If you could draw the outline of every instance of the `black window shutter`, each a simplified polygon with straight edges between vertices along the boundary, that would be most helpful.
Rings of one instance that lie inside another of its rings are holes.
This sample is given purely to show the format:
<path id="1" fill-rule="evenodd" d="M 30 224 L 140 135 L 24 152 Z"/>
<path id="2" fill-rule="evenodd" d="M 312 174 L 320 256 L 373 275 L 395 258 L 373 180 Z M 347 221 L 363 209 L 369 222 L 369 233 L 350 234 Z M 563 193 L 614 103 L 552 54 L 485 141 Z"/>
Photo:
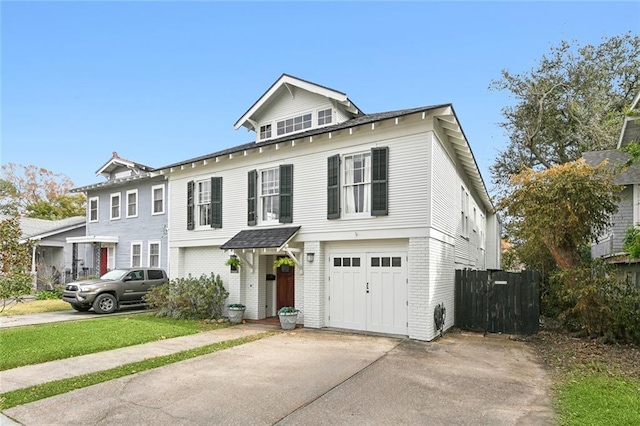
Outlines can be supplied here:
<path id="1" fill-rule="evenodd" d="M 214 228 L 222 228 L 222 177 L 212 177 L 211 180 L 211 227 Z"/>
<path id="2" fill-rule="evenodd" d="M 372 165 L 371 188 L 372 192 L 371 201 L 371 216 L 381 216 L 388 215 L 388 147 L 384 147 L 380 148 L 372 148 Z"/>
<path id="3" fill-rule="evenodd" d="M 340 216 L 340 169 L 340 154 L 328 157 L 327 178 L 327 219 L 338 219 Z"/>
<path id="4" fill-rule="evenodd" d="M 279 172 L 279 223 L 293 223 L 293 165 L 289 164 L 284 165 L 280 165 Z"/>
<path id="5" fill-rule="evenodd" d="M 192 230 L 195 228 L 194 215 L 195 211 L 194 210 L 194 196 L 195 182 L 190 180 L 187 184 L 187 230 Z"/>
<path id="6" fill-rule="evenodd" d="M 248 226 L 256 225 L 257 221 L 256 212 L 257 190 L 257 170 L 252 170 L 248 172 Z"/>

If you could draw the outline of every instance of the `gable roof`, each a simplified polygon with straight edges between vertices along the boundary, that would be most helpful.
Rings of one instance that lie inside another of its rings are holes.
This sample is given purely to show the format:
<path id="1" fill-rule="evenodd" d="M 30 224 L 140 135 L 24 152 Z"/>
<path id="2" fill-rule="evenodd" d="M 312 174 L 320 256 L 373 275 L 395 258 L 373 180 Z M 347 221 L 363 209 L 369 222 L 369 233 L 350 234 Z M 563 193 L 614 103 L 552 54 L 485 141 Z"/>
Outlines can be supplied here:
<path id="1" fill-rule="evenodd" d="M 632 157 L 628 153 L 615 149 L 610 150 L 592 151 L 583 153 L 583 157 L 588 164 L 594 168 L 606 160 L 608 161 L 607 168 L 621 167 Z M 614 182 L 620 185 L 627 185 L 640 183 L 640 164 L 635 163 L 630 166 L 625 168 L 615 177 Z"/>
<path id="2" fill-rule="evenodd" d="M 196 163 L 205 162 L 245 151 L 258 150 L 263 147 L 286 142 L 297 141 L 319 135 L 338 131 L 391 119 L 399 118 L 413 114 L 433 114 L 443 131 L 450 139 L 457 156 L 472 185 L 489 212 L 494 213 L 495 209 L 489 195 L 470 146 L 455 114 L 452 104 L 440 104 L 436 105 L 393 111 L 363 115 L 334 125 L 313 129 L 307 131 L 259 142 L 251 142 L 183 161 L 156 168 L 154 172 L 162 174 L 175 168 L 195 167 Z"/>
<path id="3" fill-rule="evenodd" d="M 138 163 L 119 157 L 117 152 L 114 151 L 111 158 L 101 167 L 96 171 L 96 175 L 107 175 L 114 170 L 120 167 L 137 170 L 144 171 L 149 171 L 153 169 L 148 166 Z"/>
<path id="4" fill-rule="evenodd" d="M 32 239 L 33 240 L 39 240 L 46 237 L 54 235 L 85 226 L 86 222 L 86 218 L 83 216 L 77 216 L 59 220 L 48 220 L 23 217 L 19 217 L 20 227 L 22 232 L 21 237 L 22 240 Z M 0 220 L 5 220 L 11 217 L 7 215 L 0 215 Z"/>
<path id="5" fill-rule="evenodd" d="M 345 93 L 283 73 L 267 90 L 237 121 L 233 126 L 236 130 L 243 126 L 249 129 L 258 130 L 254 128 L 255 121 L 251 119 L 263 108 L 269 103 L 269 102 L 280 89 L 284 88 L 290 92 L 292 86 L 332 99 L 344 106 L 346 110 L 354 116 L 358 116 L 364 113 L 349 99 Z"/>

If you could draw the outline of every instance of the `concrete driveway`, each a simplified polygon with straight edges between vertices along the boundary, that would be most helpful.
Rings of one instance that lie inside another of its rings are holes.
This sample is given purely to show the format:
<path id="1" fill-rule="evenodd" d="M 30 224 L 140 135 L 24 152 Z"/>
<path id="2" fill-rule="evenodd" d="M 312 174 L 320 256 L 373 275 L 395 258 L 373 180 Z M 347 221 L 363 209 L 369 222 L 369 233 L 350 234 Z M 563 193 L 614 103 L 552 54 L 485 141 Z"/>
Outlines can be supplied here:
<path id="1" fill-rule="evenodd" d="M 295 424 L 473 424 L 502 425 L 525 424 L 553 424 L 553 415 L 547 394 L 548 382 L 544 370 L 524 344 L 501 336 L 483 337 L 479 335 L 450 333 L 434 343 L 303 329 L 267 338 L 227 350 L 119 379 L 11 409 L 4 413 L 26 425 L 60 424 L 130 425 Z"/>

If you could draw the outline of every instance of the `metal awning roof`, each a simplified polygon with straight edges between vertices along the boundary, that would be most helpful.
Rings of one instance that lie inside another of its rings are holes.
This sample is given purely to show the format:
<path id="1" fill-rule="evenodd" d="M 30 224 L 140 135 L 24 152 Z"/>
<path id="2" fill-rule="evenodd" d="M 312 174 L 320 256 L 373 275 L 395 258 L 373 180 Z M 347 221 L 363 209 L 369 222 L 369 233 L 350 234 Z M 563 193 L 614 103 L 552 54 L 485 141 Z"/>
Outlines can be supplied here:
<path id="1" fill-rule="evenodd" d="M 296 234 L 299 230 L 300 226 L 294 227 L 285 227 L 269 228 L 245 230 L 241 231 L 221 246 L 219 247 L 224 250 L 253 249 L 276 248 L 281 248 L 287 244 Z"/>

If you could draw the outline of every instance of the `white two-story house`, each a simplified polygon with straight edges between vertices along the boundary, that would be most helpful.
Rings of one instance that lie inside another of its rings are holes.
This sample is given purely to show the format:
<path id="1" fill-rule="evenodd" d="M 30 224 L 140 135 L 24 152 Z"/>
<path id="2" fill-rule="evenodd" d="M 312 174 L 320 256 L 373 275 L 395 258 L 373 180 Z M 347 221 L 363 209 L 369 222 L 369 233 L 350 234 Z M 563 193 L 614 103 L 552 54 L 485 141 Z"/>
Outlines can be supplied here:
<path id="1" fill-rule="evenodd" d="M 245 317 L 252 319 L 272 317 L 281 306 L 294 306 L 301 310 L 298 321 L 311 328 L 326 327 L 403 335 L 422 340 L 432 340 L 437 334 L 433 319 L 435 305 L 443 303 L 447 310 L 445 329 L 454 323 L 454 270 L 464 268 L 500 268 L 500 231 L 497 217 L 470 148 L 451 104 L 447 104 L 365 115 L 344 93 L 284 74 L 235 122 L 236 129 L 243 127 L 255 133 L 254 142 L 158 168 L 153 172 L 169 178 L 169 260 L 172 278 L 213 273 L 220 274 L 230 293 L 229 302 L 246 304 Z M 243 264 L 236 273 L 224 264 L 231 254 L 240 258 Z M 293 259 L 296 266 L 273 268 L 274 261 L 283 255 Z"/>

